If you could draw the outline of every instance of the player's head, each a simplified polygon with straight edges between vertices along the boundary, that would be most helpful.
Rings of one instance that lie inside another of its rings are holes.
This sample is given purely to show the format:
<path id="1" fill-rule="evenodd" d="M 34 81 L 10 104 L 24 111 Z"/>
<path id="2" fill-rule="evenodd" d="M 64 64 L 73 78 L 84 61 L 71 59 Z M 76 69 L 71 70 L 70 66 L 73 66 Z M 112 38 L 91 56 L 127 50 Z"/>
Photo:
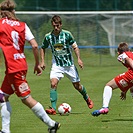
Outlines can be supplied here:
<path id="1" fill-rule="evenodd" d="M 53 27 L 54 31 L 54 33 L 58 33 L 57 34 L 61 31 L 62 25 L 62 21 L 60 17 L 61 16 L 55 15 L 54 15 L 51 20 L 51 23 Z"/>
<path id="2" fill-rule="evenodd" d="M 54 15 L 51 20 L 51 23 L 54 23 L 52 22 L 62 24 L 62 21 L 60 16 L 56 15 Z"/>
<path id="3" fill-rule="evenodd" d="M 118 54 L 122 54 L 124 52 L 129 51 L 129 48 L 127 43 L 123 42 L 121 42 L 118 46 L 118 50 L 117 48 Z"/>
<path id="4" fill-rule="evenodd" d="M 1 12 L 0 10 L 2 18 L 7 17 L 9 19 L 17 20 L 17 17 L 15 15 L 15 5 L 14 1 L 10 0 L 6 0 L 4 1 L 0 4 L 0 8 Z"/>

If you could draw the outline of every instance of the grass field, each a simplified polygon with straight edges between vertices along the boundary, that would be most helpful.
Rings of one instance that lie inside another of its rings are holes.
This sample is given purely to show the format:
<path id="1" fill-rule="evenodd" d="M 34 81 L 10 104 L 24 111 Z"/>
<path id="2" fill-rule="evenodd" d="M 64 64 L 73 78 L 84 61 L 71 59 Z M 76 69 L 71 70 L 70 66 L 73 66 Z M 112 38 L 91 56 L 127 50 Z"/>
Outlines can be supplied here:
<path id="1" fill-rule="evenodd" d="M 86 52 L 87 53 L 81 54 L 83 58 L 84 64 L 84 68 L 85 69 L 81 70 L 77 67 L 79 71 L 81 82 L 86 88 L 91 98 L 94 102 L 94 108 L 91 110 L 88 108 L 81 95 L 74 89 L 72 85 L 66 77 L 63 78 L 59 84 L 58 89 L 58 101 L 57 105 L 63 102 L 66 102 L 70 104 L 72 108 L 72 113 L 68 116 L 61 116 L 58 114 L 50 117 L 57 121 L 61 122 L 61 127 L 58 133 L 133 133 L 133 105 L 131 97 L 129 91 L 127 94 L 127 98 L 125 101 L 121 101 L 119 97 L 120 95 L 120 90 L 118 89 L 114 91 L 110 104 L 110 112 L 106 115 L 102 115 L 98 117 L 92 117 L 91 112 L 102 107 L 102 98 L 103 88 L 106 83 L 111 79 L 118 74 L 123 72 L 126 70 L 121 64 L 116 61 L 116 58 L 110 59 L 107 55 L 106 59 L 102 57 L 102 64 L 100 65 L 95 63 L 99 62 L 99 57 L 94 58 Z M 34 115 L 30 110 L 21 103 L 20 99 L 15 96 L 17 95 L 11 95 L 10 100 L 12 106 L 11 129 L 12 133 L 47 133 L 47 126 L 38 119 Z M 49 96 L 49 91 L 50 85 L 49 81 L 50 61 L 50 57 L 47 57 L 47 68 L 39 78 L 33 74 L 33 67 L 34 63 L 32 61 L 32 56 L 28 55 L 29 69 L 27 79 L 31 88 L 32 92 L 32 96 L 42 104 L 46 109 L 50 105 Z M 0 73 L 2 73 L 0 78 L 2 79 L 4 75 L 2 69 L 0 69 Z M 1 68 L 5 67 L 3 64 Z M 94 65 L 91 63 L 94 62 Z M 107 64 L 109 65 L 103 65 Z"/>

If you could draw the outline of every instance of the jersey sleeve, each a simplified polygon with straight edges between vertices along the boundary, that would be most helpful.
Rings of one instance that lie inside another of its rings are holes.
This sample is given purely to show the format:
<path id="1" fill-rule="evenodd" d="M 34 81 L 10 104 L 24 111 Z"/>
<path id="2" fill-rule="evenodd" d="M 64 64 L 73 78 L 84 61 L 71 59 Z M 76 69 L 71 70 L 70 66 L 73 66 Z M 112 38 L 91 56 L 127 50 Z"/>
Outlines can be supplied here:
<path id="1" fill-rule="evenodd" d="M 33 39 L 34 37 L 30 29 L 27 25 L 26 23 L 25 25 L 25 40 L 29 41 Z"/>
<path id="2" fill-rule="evenodd" d="M 46 35 L 42 43 L 41 48 L 43 49 L 48 48 L 49 45 Z"/>
<path id="3" fill-rule="evenodd" d="M 119 61 L 125 64 L 125 60 L 128 56 L 127 57 L 126 53 L 122 53 L 124 54 L 121 54 L 117 57 L 118 61 Z"/>
<path id="4" fill-rule="evenodd" d="M 70 45 L 76 44 L 76 42 L 72 34 L 71 33 L 70 31 L 69 33 L 69 41 Z"/>

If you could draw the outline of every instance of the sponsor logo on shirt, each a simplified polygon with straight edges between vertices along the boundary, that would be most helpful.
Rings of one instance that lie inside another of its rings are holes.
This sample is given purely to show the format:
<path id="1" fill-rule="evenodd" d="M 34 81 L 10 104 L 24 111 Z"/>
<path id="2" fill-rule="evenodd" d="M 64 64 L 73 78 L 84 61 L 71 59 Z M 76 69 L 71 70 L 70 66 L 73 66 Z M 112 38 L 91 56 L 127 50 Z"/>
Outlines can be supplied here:
<path id="1" fill-rule="evenodd" d="M 25 58 L 25 57 L 24 53 L 16 53 L 15 55 L 14 53 L 14 58 L 15 60 Z"/>
<path id="2" fill-rule="evenodd" d="M 6 24 L 5 23 L 11 26 L 19 26 L 21 24 L 17 21 L 5 19 L 3 21 L 2 19 L 2 24 Z"/>

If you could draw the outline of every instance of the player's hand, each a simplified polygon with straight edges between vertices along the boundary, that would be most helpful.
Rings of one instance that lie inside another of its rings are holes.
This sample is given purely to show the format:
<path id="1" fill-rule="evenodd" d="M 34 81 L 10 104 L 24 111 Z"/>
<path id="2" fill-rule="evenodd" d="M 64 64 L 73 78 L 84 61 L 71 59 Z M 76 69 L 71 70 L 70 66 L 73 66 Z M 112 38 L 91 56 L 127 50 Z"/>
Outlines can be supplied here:
<path id="1" fill-rule="evenodd" d="M 40 66 L 42 70 L 45 70 L 46 67 L 45 63 L 40 63 Z"/>
<path id="2" fill-rule="evenodd" d="M 121 92 L 120 98 L 122 99 L 120 100 L 126 100 L 126 92 Z"/>
<path id="3" fill-rule="evenodd" d="M 37 74 L 35 75 L 40 76 L 42 74 L 42 70 L 40 66 L 41 65 L 35 65 L 34 70 L 34 74 Z"/>
<path id="4" fill-rule="evenodd" d="M 83 63 L 81 59 L 78 59 L 78 63 L 80 68 L 83 69 Z"/>
<path id="5" fill-rule="evenodd" d="M 133 98 L 133 87 L 131 87 L 130 90 L 131 97 Z"/>

